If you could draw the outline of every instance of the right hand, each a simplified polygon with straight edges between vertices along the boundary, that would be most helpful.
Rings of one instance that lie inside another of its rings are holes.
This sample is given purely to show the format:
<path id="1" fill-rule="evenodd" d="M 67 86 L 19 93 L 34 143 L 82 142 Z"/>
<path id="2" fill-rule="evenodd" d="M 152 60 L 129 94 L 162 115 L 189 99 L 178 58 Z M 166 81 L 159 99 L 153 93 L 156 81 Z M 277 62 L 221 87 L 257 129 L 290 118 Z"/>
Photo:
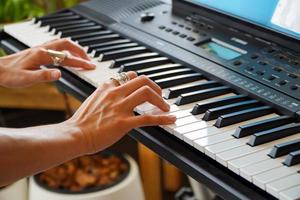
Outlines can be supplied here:
<path id="1" fill-rule="evenodd" d="M 89 154 L 97 152 L 106 148 L 116 142 L 132 129 L 135 128 L 145 126 L 162 125 L 173 124 L 176 120 L 175 116 L 167 115 L 143 115 L 135 116 L 134 111 L 135 107 L 145 102 L 148 102 L 158 107 L 163 111 L 169 111 L 170 107 L 162 98 L 162 91 L 158 85 L 145 76 L 137 76 L 135 72 L 127 72 L 127 74 L 132 80 L 121 86 L 116 86 L 114 82 L 110 81 L 102 85 L 87 99 L 73 116 L 65 123 L 69 123 L 73 127 L 79 128 L 81 137 L 85 142 L 87 149 L 85 153 Z"/>

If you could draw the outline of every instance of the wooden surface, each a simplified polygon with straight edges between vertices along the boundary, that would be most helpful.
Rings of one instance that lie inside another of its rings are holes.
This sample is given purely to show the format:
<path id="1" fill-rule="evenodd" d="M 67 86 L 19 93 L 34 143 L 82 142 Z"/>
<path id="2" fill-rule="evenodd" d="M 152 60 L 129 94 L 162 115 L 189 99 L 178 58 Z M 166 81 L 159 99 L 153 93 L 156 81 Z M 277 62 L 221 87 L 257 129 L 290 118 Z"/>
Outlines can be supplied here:
<path id="1" fill-rule="evenodd" d="M 39 109 L 60 110 L 66 110 L 66 105 L 64 100 L 64 96 L 56 89 L 55 85 L 48 83 L 43 84 L 39 84 L 28 88 L 16 89 L 9 89 L 0 87 L 0 108 L 9 108 L 32 109 Z M 68 97 L 71 106 L 73 110 L 77 109 L 81 103 L 72 97 Z"/>
<path id="2" fill-rule="evenodd" d="M 139 142 L 138 147 L 138 151 L 140 168 L 143 185 L 146 200 L 162 200 L 162 196 L 161 177 L 161 165 L 160 159 L 157 154 L 156 154 L 145 146 Z"/>

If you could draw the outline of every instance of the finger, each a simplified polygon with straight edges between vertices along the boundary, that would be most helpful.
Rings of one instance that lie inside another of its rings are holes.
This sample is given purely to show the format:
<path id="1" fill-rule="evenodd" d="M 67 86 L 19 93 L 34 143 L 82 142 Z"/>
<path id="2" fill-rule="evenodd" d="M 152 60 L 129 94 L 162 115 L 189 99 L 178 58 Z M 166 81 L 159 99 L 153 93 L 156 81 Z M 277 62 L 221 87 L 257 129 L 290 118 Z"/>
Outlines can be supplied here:
<path id="1" fill-rule="evenodd" d="M 50 82 L 58 80 L 61 76 L 61 72 L 57 69 L 41 69 L 43 70 L 29 71 L 25 71 L 25 73 L 24 75 L 26 79 L 25 82 L 32 83 L 32 84 L 44 82 Z"/>
<path id="2" fill-rule="evenodd" d="M 89 61 L 83 59 L 79 57 L 76 57 L 71 54 L 66 52 L 67 53 L 67 57 L 65 59 L 61 64 L 64 66 L 67 66 L 77 68 L 90 69 L 88 70 L 92 69 L 95 69 L 96 65 L 92 63 Z"/>
<path id="3" fill-rule="evenodd" d="M 162 110 L 167 112 L 170 108 L 169 104 L 164 101 L 162 97 L 157 94 L 153 89 L 148 86 L 143 86 L 143 87 L 138 89 L 128 96 L 123 100 L 124 104 L 124 106 L 128 108 L 131 111 L 137 106 L 146 102 L 148 102 L 155 106 L 156 106 Z"/>
<path id="4" fill-rule="evenodd" d="M 90 59 L 83 48 L 83 47 L 71 40 L 66 38 L 62 39 L 55 40 L 45 44 L 44 46 L 47 48 L 59 51 L 67 50 L 68 51 L 72 54 L 76 56 L 80 57 L 83 59 L 90 61 Z"/>
<path id="5" fill-rule="evenodd" d="M 127 96 L 135 91 L 140 88 L 144 86 L 147 86 L 151 88 L 159 95 L 161 96 L 162 95 L 162 91 L 160 87 L 157 84 L 147 77 L 143 75 L 138 77 L 133 80 L 126 83 L 121 87 L 125 88 L 122 90 L 125 92 L 125 96 Z"/>
<path id="6" fill-rule="evenodd" d="M 135 116 L 129 121 L 130 125 L 134 128 L 146 126 L 152 126 L 163 125 L 174 124 L 176 120 L 176 116 L 170 115 L 142 115 L 138 116 Z"/>
<path id="7" fill-rule="evenodd" d="M 131 80 L 135 79 L 137 77 L 137 73 L 132 71 L 128 71 L 130 72 L 126 72 L 126 74 L 129 78 Z M 113 79 L 112 78 L 109 82 L 114 86 L 120 86 L 120 83 L 117 81 Z"/>

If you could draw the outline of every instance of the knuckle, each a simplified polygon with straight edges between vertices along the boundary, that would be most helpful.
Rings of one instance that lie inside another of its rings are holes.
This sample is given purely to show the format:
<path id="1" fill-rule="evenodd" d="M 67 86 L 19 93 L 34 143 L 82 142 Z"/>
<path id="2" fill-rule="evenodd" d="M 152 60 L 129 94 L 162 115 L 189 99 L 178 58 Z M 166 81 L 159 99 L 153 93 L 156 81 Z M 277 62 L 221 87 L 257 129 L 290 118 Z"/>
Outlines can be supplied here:
<path id="1" fill-rule="evenodd" d="M 142 75 L 139 77 L 140 79 L 143 83 L 147 83 L 149 80 L 149 79 L 146 75 Z"/>

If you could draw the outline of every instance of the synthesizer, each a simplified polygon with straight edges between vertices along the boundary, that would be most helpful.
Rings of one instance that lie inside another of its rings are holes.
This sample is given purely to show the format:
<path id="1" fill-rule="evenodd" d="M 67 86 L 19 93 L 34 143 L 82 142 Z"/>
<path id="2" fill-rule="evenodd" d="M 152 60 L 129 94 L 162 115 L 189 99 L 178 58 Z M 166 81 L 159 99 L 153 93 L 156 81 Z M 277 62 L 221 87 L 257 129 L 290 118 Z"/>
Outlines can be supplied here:
<path id="1" fill-rule="evenodd" d="M 122 1 L 112 0 L 92 0 L 75 7 L 25 22 L 5 26 L 3 35 L 10 39 L 1 39 L 1 46 L 7 49 L 14 50 L 12 39 L 27 47 L 33 47 L 58 38 L 69 38 L 83 46 L 97 67 L 91 71 L 76 70 L 66 67 L 62 69 L 76 78 L 82 80 L 93 88 L 107 80 L 117 72 L 135 71 L 140 75 L 146 75 L 163 89 L 163 96 L 171 106 L 169 113 L 177 116 L 176 124 L 159 127 L 160 132 L 168 137 L 176 137 L 183 145 L 187 145 L 200 155 L 208 158 L 243 180 L 252 187 L 267 194 L 266 199 L 300 199 L 300 62 L 299 45 L 293 39 L 254 26 L 250 26 L 242 21 L 227 23 L 233 19 L 203 7 L 197 7 L 187 2 L 176 0 L 171 4 L 157 0 L 126 0 Z M 135 109 L 138 114 L 159 114 L 163 111 L 146 102 Z"/>

